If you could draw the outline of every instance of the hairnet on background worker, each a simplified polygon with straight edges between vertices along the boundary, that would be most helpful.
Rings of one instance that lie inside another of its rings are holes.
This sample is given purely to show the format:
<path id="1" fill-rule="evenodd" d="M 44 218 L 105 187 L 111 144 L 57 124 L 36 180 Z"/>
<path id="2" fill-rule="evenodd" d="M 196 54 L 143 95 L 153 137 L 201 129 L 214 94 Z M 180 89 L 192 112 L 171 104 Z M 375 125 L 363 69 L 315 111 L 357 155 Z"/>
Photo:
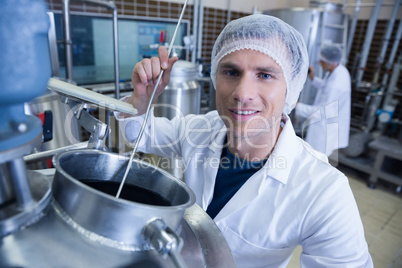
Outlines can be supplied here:
<path id="1" fill-rule="evenodd" d="M 284 114 L 290 114 L 295 105 L 306 80 L 308 67 L 308 57 L 307 50 L 302 37 L 300 33 L 279 19 L 265 15 L 260 14 L 256 15 L 244 17 L 234 21 L 227 25 L 218 37 L 213 48 L 211 59 L 211 78 L 215 88 L 216 86 L 216 78 L 218 65 L 221 59 L 226 55 L 238 50 L 247 49 L 255 50 L 265 54 L 275 60 L 283 70 L 287 86 L 287 92 L 284 110 Z"/>
<path id="2" fill-rule="evenodd" d="M 346 176 L 330 165 L 326 156 L 313 149 L 296 135 L 288 114 L 295 105 L 306 78 L 308 61 L 306 46 L 300 34 L 294 29 L 279 19 L 266 15 L 251 15 L 230 22 L 219 36 L 213 49 L 211 77 L 216 89 L 217 109 L 206 114 L 178 116 L 170 120 L 151 115 L 145 126 L 144 135 L 140 143 L 139 151 L 167 157 L 177 156 L 184 161 L 184 180 L 195 194 L 197 204 L 203 208 L 214 221 L 227 241 L 238 267 L 286 267 L 295 248 L 300 244 L 303 248 L 300 258 L 301 267 L 373 267 L 372 262 L 364 236 L 363 228 L 358 210 Z M 145 116 L 141 116 L 146 110 L 153 89 L 153 83 L 163 68 L 162 83 L 156 87 L 158 97 L 170 80 L 169 74 L 177 58 L 168 58 L 166 47 L 160 47 L 158 57 L 143 60 L 135 65 L 132 78 L 134 90 L 132 95 L 124 99 L 138 109 L 140 116 L 132 117 L 116 114 L 122 132 L 129 144 L 136 140 Z M 252 124 L 266 120 L 265 124 Z M 251 144 L 244 140 L 255 142 Z"/>
<path id="3" fill-rule="evenodd" d="M 337 46 L 331 45 L 327 45 L 321 49 L 319 59 L 324 62 L 326 62 L 332 64 L 337 64 L 341 63 L 342 56 L 342 52 L 341 51 Z"/>

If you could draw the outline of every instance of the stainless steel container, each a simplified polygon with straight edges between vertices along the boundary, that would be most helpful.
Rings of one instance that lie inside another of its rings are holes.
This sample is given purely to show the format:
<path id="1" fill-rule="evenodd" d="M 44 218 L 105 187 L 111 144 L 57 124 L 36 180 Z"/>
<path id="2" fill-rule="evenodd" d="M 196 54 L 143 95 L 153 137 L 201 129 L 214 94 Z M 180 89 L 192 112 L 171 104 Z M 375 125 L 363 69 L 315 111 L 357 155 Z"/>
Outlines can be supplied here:
<path id="1" fill-rule="evenodd" d="M 200 73 L 197 65 L 187 61 L 180 60 L 175 63 L 171 72 L 171 78 L 169 83 L 162 94 L 159 96 L 157 105 L 155 105 L 155 115 L 171 119 L 176 116 L 181 116 L 191 114 L 200 114 L 200 108 L 201 88 L 198 81 Z"/>
<path id="2" fill-rule="evenodd" d="M 40 152 L 51 150 L 70 145 L 75 144 L 81 141 L 80 129 L 78 121 L 73 117 L 73 113 L 70 110 L 69 106 L 61 101 L 61 97 L 59 94 L 49 91 L 48 90 L 45 94 L 29 102 L 25 103 L 24 108 L 26 114 L 37 116 L 46 112 L 46 111 L 50 111 L 52 115 L 52 139 L 48 141 L 42 142 L 40 146 L 37 150 Z M 39 168 L 44 168 L 47 166 L 38 165 Z"/>
<path id="3" fill-rule="evenodd" d="M 200 77 L 200 73 L 197 65 L 187 61 L 180 60 L 175 63 L 171 72 L 171 78 L 169 83 L 162 94 L 158 97 L 158 102 L 155 106 L 154 111 L 155 116 L 160 117 L 164 117 L 171 119 L 177 116 L 181 117 L 190 114 L 200 114 L 201 98 L 201 87 L 198 81 Z M 183 179 L 183 164 L 182 160 L 174 156 L 171 158 L 166 158 L 156 157 L 156 162 L 161 163 L 160 166 L 170 173 L 174 175 L 176 178 Z"/>
<path id="4" fill-rule="evenodd" d="M 88 231 L 138 250 L 149 249 L 149 244 L 144 239 L 142 233 L 147 223 L 156 218 L 160 218 L 174 231 L 178 230 L 185 210 L 195 203 L 195 197 L 191 190 L 182 182 L 176 179 L 168 173 L 146 162 L 134 159 L 120 198 L 115 197 L 127 165 L 127 158 L 119 155 L 93 150 L 82 150 L 67 152 L 55 156 L 53 163 L 56 168 L 56 172 L 53 183 L 53 193 L 56 201 L 72 220 Z M 87 217 L 95 212 L 97 216 Z"/>
<path id="5" fill-rule="evenodd" d="M 127 158 L 116 154 L 87 149 L 62 153 L 54 158 L 54 163 L 57 169 L 56 174 L 50 169 L 33 172 L 52 180 L 53 200 L 40 220 L 22 229 L 16 231 L 0 239 L 0 267 L 168 267 L 177 267 L 174 259 L 163 254 L 163 250 L 155 247 L 145 235 L 148 230 L 149 223 L 161 219 L 173 230 L 183 243 L 180 255 L 186 267 L 235 267 L 231 252 L 221 232 L 205 212 L 194 203 L 194 196 L 187 186 L 163 170 L 136 159 L 127 179 L 127 186 L 137 186 L 155 193 L 168 202 L 164 205 L 152 204 L 152 198 L 146 198 L 138 202 L 121 198 L 117 200 L 112 193 L 106 194 L 110 186 L 98 191 L 87 182 L 118 182 L 122 177 L 125 170 Z M 135 200 L 136 196 L 126 197 Z M 124 197 L 124 187 L 121 197 Z"/>

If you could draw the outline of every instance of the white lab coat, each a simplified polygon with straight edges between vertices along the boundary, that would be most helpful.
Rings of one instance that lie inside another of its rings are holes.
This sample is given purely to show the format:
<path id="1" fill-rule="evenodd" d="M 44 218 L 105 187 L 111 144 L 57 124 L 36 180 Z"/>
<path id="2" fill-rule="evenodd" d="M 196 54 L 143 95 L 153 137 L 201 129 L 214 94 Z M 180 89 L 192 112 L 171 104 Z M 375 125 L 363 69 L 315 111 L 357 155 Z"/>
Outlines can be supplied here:
<path id="1" fill-rule="evenodd" d="M 351 106 L 351 81 L 349 73 L 345 66 L 339 64 L 331 74 L 325 80 L 315 77 L 311 85 L 317 88 L 317 94 L 312 105 L 308 105 L 303 103 L 298 103 L 295 110 L 296 115 L 307 119 L 303 127 L 303 136 L 307 127 L 307 134 L 304 139 L 314 148 L 319 151 L 325 153 L 328 157 L 334 150 L 347 147 L 349 143 L 350 120 Z"/>
<path id="2" fill-rule="evenodd" d="M 295 246 L 302 245 L 301 267 L 373 267 L 364 235 L 363 228 L 358 209 L 346 177 L 327 162 L 326 156 L 313 150 L 309 145 L 295 135 L 293 127 L 288 117 L 283 115 L 283 130 L 271 155 L 262 169 L 257 172 L 245 183 L 220 212 L 214 220 L 226 239 L 235 259 L 237 267 L 286 267 Z M 184 175 L 186 183 L 196 194 L 196 203 L 206 210 L 213 197 L 215 180 L 219 165 L 226 129 L 217 112 L 213 111 L 205 115 L 189 115 L 181 119 L 176 117 L 170 121 L 164 118 L 155 118 L 151 116 L 140 143 L 141 151 L 169 157 L 173 153 L 182 156 L 185 161 L 185 170 Z M 143 117 L 122 120 L 120 126 L 128 141 L 133 142 L 138 135 Z"/>

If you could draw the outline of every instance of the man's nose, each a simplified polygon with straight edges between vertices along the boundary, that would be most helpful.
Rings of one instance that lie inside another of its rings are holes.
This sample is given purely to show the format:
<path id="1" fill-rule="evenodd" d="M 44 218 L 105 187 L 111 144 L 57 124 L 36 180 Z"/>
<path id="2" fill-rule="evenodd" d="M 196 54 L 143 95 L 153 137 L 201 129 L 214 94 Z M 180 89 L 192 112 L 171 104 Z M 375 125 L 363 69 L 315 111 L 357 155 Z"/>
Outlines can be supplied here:
<path id="1" fill-rule="evenodd" d="M 235 86 L 233 93 L 233 97 L 236 101 L 243 102 L 249 101 L 254 99 L 256 97 L 256 93 L 255 84 L 254 86 L 255 80 L 248 74 L 244 74 L 243 76 L 242 74 L 238 82 Z"/>

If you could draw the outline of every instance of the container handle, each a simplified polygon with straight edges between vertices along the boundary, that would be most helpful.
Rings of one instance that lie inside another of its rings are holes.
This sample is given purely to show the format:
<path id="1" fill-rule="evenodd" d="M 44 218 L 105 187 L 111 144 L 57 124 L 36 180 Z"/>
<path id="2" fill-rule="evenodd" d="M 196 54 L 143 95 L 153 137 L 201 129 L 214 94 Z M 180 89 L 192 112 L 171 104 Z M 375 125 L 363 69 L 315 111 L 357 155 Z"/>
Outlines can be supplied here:
<path id="1" fill-rule="evenodd" d="M 144 228 L 143 233 L 144 238 L 156 249 L 163 258 L 165 258 L 169 255 L 176 267 L 181 268 L 188 268 L 184 261 L 180 253 L 183 246 L 183 241 L 181 237 L 176 234 L 173 230 L 166 225 L 162 219 L 155 219 L 147 224 Z"/>

